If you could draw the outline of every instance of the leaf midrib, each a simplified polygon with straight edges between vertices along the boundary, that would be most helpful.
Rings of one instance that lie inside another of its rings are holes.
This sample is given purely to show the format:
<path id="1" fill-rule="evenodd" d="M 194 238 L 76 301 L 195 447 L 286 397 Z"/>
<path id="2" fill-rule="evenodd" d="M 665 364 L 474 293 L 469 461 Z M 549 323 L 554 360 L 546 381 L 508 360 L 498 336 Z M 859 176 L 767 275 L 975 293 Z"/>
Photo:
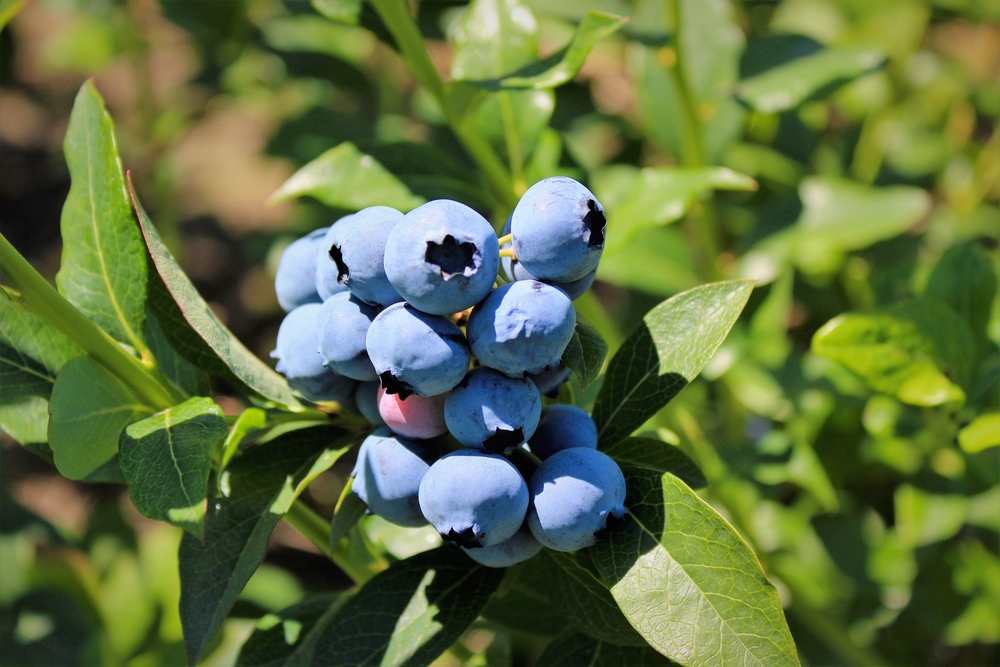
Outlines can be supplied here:
<path id="1" fill-rule="evenodd" d="M 184 476 L 180 468 L 174 449 L 174 443 L 171 431 L 170 418 L 172 412 L 168 411 L 164 413 L 164 428 L 167 439 L 168 448 L 173 464 L 178 476 L 178 480 L 183 494 L 189 508 L 194 506 L 184 482 Z"/>

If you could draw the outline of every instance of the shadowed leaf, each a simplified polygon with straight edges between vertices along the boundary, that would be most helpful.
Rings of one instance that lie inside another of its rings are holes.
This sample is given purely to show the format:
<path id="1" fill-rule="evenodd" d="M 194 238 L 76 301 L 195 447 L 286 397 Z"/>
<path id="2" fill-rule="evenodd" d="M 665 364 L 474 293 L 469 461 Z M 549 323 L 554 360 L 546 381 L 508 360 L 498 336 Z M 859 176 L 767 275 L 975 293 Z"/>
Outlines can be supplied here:
<path id="1" fill-rule="evenodd" d="M 597 330 L 587 323 L 577 318 L 575 331 L 563 355 L 562 361 L 564 365 L 574 371 L 578 376 L 582 389 L 586 389 L 599 375 L 608 351 L 608 346 Z"/>
<path id="2" fill-rule="evenodd" d="M 630 437 L 602 450 L 622 466 L 645 468 L 662 473 L 670 473 L 682 480 L 689 486 L 695 489 L 707 487 L 707 481 L 699 467 L 682 451 L 677 447 L 656 439 L 640 437 Z"/>
<path id="3" fill-rule="evenodd" d="M 536 667 L 578 667 L 582 665 L 589 667 L 653 667 L 666 666 L 675 664 L 648 646 L 623 646 L 610 644 L 582 634 L 573 634 L 560 638 L 548 645 L 536 663 Z"/>

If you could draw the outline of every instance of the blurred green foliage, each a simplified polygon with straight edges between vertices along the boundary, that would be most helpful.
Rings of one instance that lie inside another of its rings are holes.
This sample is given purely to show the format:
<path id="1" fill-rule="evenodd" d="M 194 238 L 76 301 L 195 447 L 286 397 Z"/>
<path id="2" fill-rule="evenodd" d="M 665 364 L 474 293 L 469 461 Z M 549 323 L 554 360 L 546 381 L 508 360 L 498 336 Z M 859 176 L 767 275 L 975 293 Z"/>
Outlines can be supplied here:
<path id="1" fill-rule="evenodd" d="M 428 198 L 453 197 L 476 207 L 499 227 L 526 186 L 549 175 L 568 174 L 589 183 L 610 213 L 609 244 L 594 293 L 576 304 L 614 351 L 653 303 L 702 282 L 735 276 L 758 280 L 747 311 L 702 376 L 639 429 L 642 435 L 682 447 L 701 467 L 710 486 L 699 492 L 740 530 L 778 587 L 804 665 L 989 665 L 1000 659 L 1000 300 L 997 288 L 1000 254 L 1000 3 L 995 0 L 660 0 L 412 2 L 430 57 L 418 63 L 368 3 L 327 0 L 36 0 L 26 6 L 0 1 L 0 35 L 0 139 L 10 156 L 59 153 L 50 131 L 64 123 L 82 78 L 94 75 L 118 123 L 121 148 L 167 244 L 190 266 L 212 269 L 189 240 L 189 220 L 208 215 L 250 265 L 213 299 L 229 305 L 256 351 L 265 349 L 279 315 L 272 295 L 260 296 L 253 280 L 289 239 L 372 202 L 409 208 Z M 16 470 L 6 477 L 0 526 L 0 660 L 5 664 L 183 664 L 175 554 L 180 530 L 125 521 L 112 492 L 68 496 L 87 510 L 76 524 L 60 519 L 67 509 L 39 503 L 38 479 Z M 203 664 L 230 663 L 255 619 L 293 623 L 273 614 L 324 587 L 267 564 L 255 575 Z M 442 659 L 444 664 L 526 664 L 542 653 L 539 640 L 481 622 Z M 373 519 L 362 522 L 371 552 L 393 560 L 436 545 L 434 536 L 409 534 Z M 25 416 L 45 410 L 44 400 L 0 406 L 0 427 L 26 445 L 45 439 Z M 601 381 L 575 394 L 590 407 Z M 9 179 L 2 196 L 10 203 L 22 196 Z"/>

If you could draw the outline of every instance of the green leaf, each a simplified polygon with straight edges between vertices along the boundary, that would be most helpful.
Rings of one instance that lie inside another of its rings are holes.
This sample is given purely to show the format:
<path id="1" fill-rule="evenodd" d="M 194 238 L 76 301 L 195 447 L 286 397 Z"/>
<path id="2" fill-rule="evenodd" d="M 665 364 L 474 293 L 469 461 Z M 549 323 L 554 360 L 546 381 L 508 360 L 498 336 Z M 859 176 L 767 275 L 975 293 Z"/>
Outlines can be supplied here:
<path id="1" fill-rule="evenodd" d="M 150 350 L 156 360 L 158 369 L 164 377 L 187 396 L 205 396 L 211 393 L 210 381 L 209 377 L 205 371 L 191 363 L 177 353 L 170 345 L 159 323 L 151 312 L 147 312 L 145 336 Z"/>
<path id="2" fill-rule="evenodd" d="M 895 527 L 901 544 L 909 549 L 924 546 L 948 539 L 956 535 L 966 521 L 969 513 L 969 499 L 963 496 L 951 494 L 932 494 L 924 492 L 912 486 L 904 484 L 897 488 L 894 495 L 894 514 L 896 522 Z"/>
<path id="3" fill-rule="evenodd" d="M 237 418 L 223 445 L 220 467 L 220 471 L 225 469 L 236 454 L 241 443 L 246 439 L 262 432 L 269 426 L 268 415 L 263 409 L 250 407 L 243 411 Z"/>
<path id="4" fill-rule="evenodd" d="M 144 404 L 142 399 L 108 370 L 88 356 L 79 356 L 67 362 L 58 375 L 52 391 L 49 407 L 51 416 L 49 424 L 48 437 L 56 466 L 61 474 L 71 479 L 84 479 L 117 455 L 119 438 L 125 426 L 153 414 L 155 410 Z"/>
<path id="5" fill-rule="evenodd" d="M 875 390 L 895 396 L 903 402 L 915 405 L 930 406 L 965 401 L 965 393 L 942 372 L 940 361 L 936 361 L 934 342 L 920 330 L 919 325 L 897 310 L 893 311 L 870 313 L 845 313 L 827 322 L 813 337 L 812 350 L 818 355 L 841 364 L 859 376 Z M 945 321 L 955 323 L 953 315 Z"/>
<path id="6" fill-rule="evenodd" d="M 318 13 L 331 20 L 351 25 L 357 25 L 359 21 L 359 16 L 362 8 L 363 0 L 311 0 L 311 3 Z"/>
<path id="7" fill-rule="evenodd" d="M 988 413 L 977 417 L 959 432 L 958 441 L 963 451 L 969 454 L 975 454 L 990 448 L 1000 446 L 1000 413 Z"/>
<path id="8" fill-rule="evenodd" d="M 15 403 L 0 405 L 0 429 L 21 445 L 38 454 L 40 449 L 33 446 L 47 443 L 48 409 L 48 402 L 44 399 L 36 396 L 32 396 Z M 52 462 L 51 451 L 45 446 L 48 455 L 42 457 Z"/>
<path id="9" fill-rule="evenodd" d="M 357 594 L 348 601 L 327 627 L 316 645 L 313 663 L 327 665 L 379 665 L 384 667 L 429 665 L 461 636 L 479 615 L 503 576 L 503 570 L 479 565 L 454 546 L 447 545 L 398 562 L 366 583 Z"/>
<path id="10" fill-rule="evenodd" d="M 603 384 L 596 400 L 592 415 L 598 427 L 600 445 L 602 449 L 623 440 L 657 412 L 701 372 L 723 341 L 744 307 L 753 287 L 753 280 L 738 280 L 706 284 L 670 298 L 649 311 L 638 329 L 631 334 L 611 361 Z"/>
<path id="11" fill-rule="evenodd" d="M 603 257 L 598 267 L 597 280 L 641 291 L 654 296 L 664 298 L 699 285 L 701 280 L 694 268 L 692 253 L 682 231 L 676 227 L 653 226 L 642 229 L 625 249 L 609 257 Z"/>
<path id="12" fill-rule="evenodd" d="M 15 403 L 31 395 L 48 399 L 57 373 L 68 360 L 84 353 L 60 332 L 36 315 L 20 310 L 0 294 L 0 404 Z"/>
<path id="13" fill-rule="evenodd" d="M 142 239 L 130 206 L 112 121 L 91 79 L 81 87 L 74 103 L 64 143 L 64 151 L 71 176 L 71 187 L 62 211 L 61 228 L 63 247 L 61 267 L 55 279 L 60 291 L 91 320 L 115 339 L 140 351 L 145 349 L 144 333 L 147 264 Z"/>
<path id="14" fill-rule="evenodd" d="M 694 489 L 704 488 L 708 484 L 700 468 L 679 448 L 656 439 L 641 437 L 630 437 L 601 450 L 622 466 L 643 468 L 661 473 L 670 473 L 677 477 Z"/>
<path id="15" fill-rule="evenodd" d="M 347 490 L 331 522 L 331 532 L 330 543 L 331 549 L 335 549 L 339 543 L 350 531 L 365 514 L 367 507 L 366 503 L 353 491 Z"/>
<path id="16" fill-rule="evenodd" d="M 966 244 L 953 247 L 946 251 L 933 270 L 929 278 L 925 294 L 951 306 L 968 324 L 971 332 L 977 337 L 981 338 L 985 337 L 990 317 L 991 306 L 997 290 L 997 276 L 991 263 L 975 245 Z"/>
<path id="17" fill-rule="evenodd" d="M 4 28 L 25 5 L 25 0 L 2 0 L 0 3 L 0 31 Z"/>
<path id="18" fill-rule="evenodd" d="M 371 156 L 363 154 L 350 142 L 346 142 L 328 150 L 311 162 L 302 167 L 273 194 L 269 201 L 275 203 L 306 195 L 313 197 L 326 205 L 341 209 L 356 210 L 375 205 L 390 206 L 406 213 L 426 200 L 411 193 L 408 188 Z"/>
<path id="19" fill-rule="evenodd" d="M 267 614 L 258 621 L 254 631 L 242 646 L 236 660 L 236 667 L 305 667 L 312 664 L 313 653 L 318 637 L 349 598 L 349 594 L 340 593 L 312 597 L 274 614 Z"/>
<path id="20" fill-rule="evenodd" d="M 316 473 L 317 460 L 328 467 L 350 447 L 337 447 L 337 441 L 345 432 L 329 425 L 291 431 L 250 450 L 233 461 L 226 472 L 228 494 L 210 502 L 205 522 L 204 543 L 188 533 L 184 534 L 179 552 L 179 567 L 181 582 L 180 610 L 188 662 L 193 665 L 219 629 L 240 592 L 264 558 L 268 540 L 274 528 L 303 488 L 303 483 Z"/>
<path id="21" fill-rule="evenodd" d="M 836 47 L 823 50 L 815 54 L 795 59 L 767 70 L 741 82 L 736 89 L 737 98 L 761 113 L 775 113 L 795 108 L 811 98 L 827 95 L 840 86 L 884 66 L 888 60 L 887 55 L 878 49 L 851 47 Z"/>
<path id="22" fill-rule="evenodd" d="M 551 578 L 550 574 L 555 566 L 543 553 L 507 569 L 504 578 L 482 612 L 482 616 L 492 622 L 515 631 L 533 636 L 550 637 L 558 635 L 567 627 L 566 612 L 556 604 L 550 591 Z"/>
<path id="23" fill-rule="evenodd" d="M 121 436 L 119 446 L 121 466 L 127 480 L 132 501 L 141 514 L 152 519 L 173 523 L 200 539 L 204 538 L 204 522 L 209 474 L 211 470 L 213 448 L 228 434 L 229 428 L 221 409 L 210 398 L 194 397 L 179 405 L 127 426 Z"/>
<path id="24" fill-rule="evenodd" d="M 666 666 L 676 664 L 647 646 L 621 646 L 604 642 L 598 639 L 580 634 L 570 634 L 549 644 L 536 663 L 536 667 L 579 667 L 583 665 L 590 667 L 645 667 Z"/>
<path id="25" fill-rule="evenodd" d="M 624 614 L 651 646 L 685 667 L 735 664 L 774 667 L 799 664 L 794 644 L 775 588 L 767 579 L 753 551 L 719 514 L 674 476 L 643 469 L 625 468 L 628 493 L 625 505 L 631 520 L 625 528 L 612 534 L 608 540 L 591 548 L 594 561 Z"/>
<path id="26" fill-rule="evenodd" d="M 241 392 L 259 396 L 280 405 L 296 409 L 300 406 L 284 379 L 246 348 L 225 326 L 211 310 L 163 243 L 154 226 L 132 190 L 133 200 L 152 265 L 148 280 L 149 305 L 171 347 L 195 366 L 225 380 Z"/>
<path id="27" fill-rule="evenodd" d="M 580 380 L 581 387 L 584 391 L 599 375 L 608 351 L 608 346 L 601 335 L 595 328 L 578 317 L 574 333 L 563 354 L 562 360 L 565 366 L 574 371 Z"/>
<path id="28" fill-rule="evenodd" d="M 547 571 L 548 588 L 554 601 L 564 610 L 570 623 L 579 631 L 602 641 L 618 645 L 645 646 L 646 642 L 629 623 L 598 573 L 594 569 L 588 553 L 568 554 L 548 550 L 545 555 L 553 566 Z"/>
<path id="29" fill-rule="evenodd" d="M 608 232 L 604 255 L 611 256 L 626 247 L 644 227 L 671 223 L 683 217 L 695 200 L 714 189 L 753 191 L 758 187 L 754 180 L 723 167 L 684 168 L 680 167 L 651 167 L 640 169 L 627 165 L 614 165 L 594 174 L 594 191 L 608 212 Z"/>
<path id="30" fill-rule="evenodd" d="M 512 89 L 531 89 L 538 90 L 558 87 L 572 81 L 577 75 L 594 45 L 623 26 L 629 19 L 617 15 L 600 12 L 590 11 L 583 18 L 568 45 L 550 57 L 527 66 L 523 70 L 507 76 L 498 76 L 494 74 L 496 78 L 472 82 L 476 85 L 489 90 Z"/>

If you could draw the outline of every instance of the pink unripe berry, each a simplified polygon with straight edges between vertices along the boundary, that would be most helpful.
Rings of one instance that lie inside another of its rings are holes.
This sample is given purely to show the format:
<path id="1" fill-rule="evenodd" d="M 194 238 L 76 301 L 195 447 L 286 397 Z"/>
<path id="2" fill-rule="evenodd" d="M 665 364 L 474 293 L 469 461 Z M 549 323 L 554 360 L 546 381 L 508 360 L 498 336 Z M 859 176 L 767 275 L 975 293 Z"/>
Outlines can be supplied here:
<path id="1" fill-rule="evenodd" d="M 444 405 L 447 394 L 428 397 L 413 395 L 401 400 L 398 394 L 386 394 L 384 387 L 378 390 L 378 406 L 380 415 L 390 429 L 397 435 L 415 439 L 425 439 L 440 436 L 447 432 L 444 414 Z"/>

